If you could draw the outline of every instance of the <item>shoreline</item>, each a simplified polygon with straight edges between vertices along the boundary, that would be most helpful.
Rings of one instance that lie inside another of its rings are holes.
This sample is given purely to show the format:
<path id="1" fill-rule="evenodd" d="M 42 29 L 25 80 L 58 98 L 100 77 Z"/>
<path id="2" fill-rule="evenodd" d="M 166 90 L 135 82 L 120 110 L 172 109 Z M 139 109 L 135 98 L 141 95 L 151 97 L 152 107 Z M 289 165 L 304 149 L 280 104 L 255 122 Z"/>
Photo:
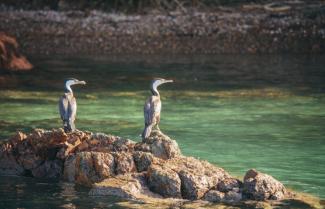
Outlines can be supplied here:
<path id="1" fill-rule="evenodd" d="M 325 52 L 325 14 L 323 7 L 318 7 L 320 3 L 316 1 L 313 8 L 313 2 L 306 6 L 293 5 L 289 11 L 270 11 L 257 7 L 221 7 L 212 12 L 193 11 L 189 12 L 150 13 L 142 15 L 115 13 L 107 13 L 96 10 L 88 11 L 22 11 L 0 11 L 0 17 L 3 21 L 0 25 L 0 30 L 17 38 L 23 53 L 30 55 L 42 54 L 49 55 L 59 54 L 64 55 L 70 55 L 77 54 L 81 55 L 140 54 L 146 55 L 157 54 L 261 54 L 284 53 L 314 53 L 321 54 Z"/>

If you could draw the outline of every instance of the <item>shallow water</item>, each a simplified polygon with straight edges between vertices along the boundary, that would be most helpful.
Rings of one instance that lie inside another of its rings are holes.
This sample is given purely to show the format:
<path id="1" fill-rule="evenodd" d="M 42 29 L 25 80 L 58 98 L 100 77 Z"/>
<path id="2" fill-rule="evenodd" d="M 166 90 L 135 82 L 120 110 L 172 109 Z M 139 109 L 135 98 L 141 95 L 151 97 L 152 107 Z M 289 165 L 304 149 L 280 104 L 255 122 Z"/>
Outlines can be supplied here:
<path id="1" fill-rule="evenodd" d="M 138 141 L 143 127 L 143 102 L 149 94 L 148 88 L 151 77 L 163 77 L 175 79 L 175 83 L 159 87 L 163 102 L 162 118 L 160 127 L 162 131 L 177 140 L 184 154 L 204 159 L 223 167 L 235 176 L 242 176 L 250 167 L 269 173 L 291 188 L 325 198 L 325 67 L 325 56 L 243 56 L 224 55 L 226 56 L 158 57 L 76 57 L 35 57 L 31 59 L 36 66 L 36 70 L 31 73 L 16 73 L 8 76 L 12 79 L 11 85 L 0 90 L 0 138 L 7 138 L 17 130 L 29 131 L 34 128 L 56 128 L 61 126 L 57 109 L 57 101 L 62 92 L 63 81 L 67 76 L 87 80 L 87 85 L 74 88 L 78 103 L 78 117 L 76 123 L 78 129 L 115 134 Z M 61 182 L 48 182 L 38 186 L 38 181 L 15 177 L 0 178 L 1 199 L 6 199 L 5 204 L 13 204 L 19 207 L 30 204 L 35 206 L 39 203 L 29 201 L 38 196 L 41 205 L 49 201 L 57 208 L 62 202 L 62 194 L 53 196 L 54 190 L 62 191 L 66 184 Z M 74 198 L 77 205 L 82 205 L 88 200 L 86 189 L 78 188 L 69 197 Z M 106 199 L 93 199 L 86 204 L 94 204 L 100 207 L 116 201 L 107 197 Z M 28 194 L 19 196 L 20 192 Z"/>

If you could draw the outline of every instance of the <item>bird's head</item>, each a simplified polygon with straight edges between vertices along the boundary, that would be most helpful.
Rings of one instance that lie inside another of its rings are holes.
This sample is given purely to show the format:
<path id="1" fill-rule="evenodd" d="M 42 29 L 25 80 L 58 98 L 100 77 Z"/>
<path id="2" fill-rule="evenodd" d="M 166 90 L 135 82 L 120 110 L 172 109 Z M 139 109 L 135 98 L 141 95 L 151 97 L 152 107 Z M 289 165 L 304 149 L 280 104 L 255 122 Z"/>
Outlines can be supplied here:
<path id="1" fill-rule="evenodd" d="M 161 78 L 155 78 L 152 82 L 151 86 L 151 90 L 153 93 L 154 94 L 159 94 L 157 90 L 157 87 L 162 84 L 167 83 L 173 82 L 173 80 L 169 80 Z"/>
<path id="2" fill-rule="evenodd" d="M 72 78 L 68 78 L 70 79 L 66 79 L 65 82 L 65 86 L 66 90 L 70 91 L 71 92 L 72 92 L 71 87 L 71 85 L 81 84 L 84 85 L 87 83 L 84 81 L 79 81 L 78 79 Z"/>
<path id="3" fill-rule="evenodd" d="M 173 82 L 173 80 L 169 80 L 161 78 L 156 78 L 152 81 L 152 85 L 153 87 L 156 86 L 157 87 L 162 84 L 166 83 Z"/>

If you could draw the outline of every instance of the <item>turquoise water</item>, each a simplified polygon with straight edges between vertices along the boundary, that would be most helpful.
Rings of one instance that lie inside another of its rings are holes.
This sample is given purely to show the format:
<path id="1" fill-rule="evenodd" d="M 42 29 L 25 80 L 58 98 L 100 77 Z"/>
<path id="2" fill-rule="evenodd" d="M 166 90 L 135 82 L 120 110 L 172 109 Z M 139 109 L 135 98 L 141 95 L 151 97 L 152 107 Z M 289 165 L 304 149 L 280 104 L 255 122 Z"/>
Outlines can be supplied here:
<path id="1" fill-rule="evenodd" d="M 148 88 L 151 77 L 162 77 L 174 79 L 175 83 L 165 85 L 160 87 L 163 105 L 160 129 L 165 133 L 177 140 L 184 154 L 207 160 L 224 168 L 236 176 L 243 176 L 248 169 L 253 168 L 269 173 L 293 189 L 325 198 L 325 67 L 325 56 L 256 56 L 233 55 L 215 56 L 170 57 L 166 56 L 148 57 L 45 57 L 32 57 L 36 69 L 30 73 L 18 73 L 2 75 L 13 80 L 0 90 L 0 138 L 6 139 L 17 130 L 29 131 L 34 128 L 57 128 L 62 126 L 58 116 L 57 101 L 62 92 L 64 78 L 73 77 L 87 81 L 87 85 L 74 88 L 78 104 L 78 114 L 76 125 L 78 129 L 109 133 L 139 141 L 143 126 L 143 104 L 149 93 Z M 39 187 L 38 181 L 17 177 L 0 178 L 1 198 L 6 199 L 5 204 L 16 202 L 17 207 L 29 202 L 28 196 L 20 196 L 14 188 L 4 193 L 6 187 L 14 187 L 27 193 L 32 188 L 36 188 L 35 193 L 40 195 L 40 201 L 52 201 L 55 207 L 65 198 L 61 195 L 53 196 L 51 189 L 62 191 L 66 184 L 61 182 L 48 182 Z M 73 194 L 69 194 L 80 206 L 88 197 L 84 188 L 74 188 Z M 114 200 L 91 199 L 92 204 L 108 204 Z"/>

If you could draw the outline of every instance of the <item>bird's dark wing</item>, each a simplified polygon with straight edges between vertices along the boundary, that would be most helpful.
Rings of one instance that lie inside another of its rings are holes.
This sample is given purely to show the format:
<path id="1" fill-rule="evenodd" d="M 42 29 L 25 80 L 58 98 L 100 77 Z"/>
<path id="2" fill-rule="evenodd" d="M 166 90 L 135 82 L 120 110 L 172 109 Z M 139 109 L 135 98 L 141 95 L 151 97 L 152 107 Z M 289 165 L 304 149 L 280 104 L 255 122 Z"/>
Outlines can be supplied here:
<path id="1" fill-rule="evenodd" d="M 145 124 L 147 125 L 151 124 L 154 117 L 154 105 L 152 101 L 152 97 L 149 97 L 145 103 L 144 108 L 144 112 Z"/>
<path id="2" fill-rule="evenodd" d="M 73 121 L 75 120 L 76 116 L 77 109 L 77 105 L 75 97 L 71 97 L 69 100 L 69 107 L 68 105 L 69 112 L 68 110 L 69 114 L 68 115 L 70 120 Z"/>
<path id="3" fill-rule="evenodd" d="M 151 96 L 146 102 L 144 106 L 144 111 L 145 123 L 146 125 L 153 124 L 157 123 L 157 116 L 161 115 L 160 114 L 161 107 L 161 103 L 159 97 L 153 96 Z"/>
<path id="4" fill-rule="evenodd" d="M 68 108 L 69 102 L 67 97 L 65 96 L 67 95 L 65 95 L 61 97 L 59 101 L 59 109 L 60 115 L 62 120 L 67 120 L 69 119 L 68 112 Z"/>

